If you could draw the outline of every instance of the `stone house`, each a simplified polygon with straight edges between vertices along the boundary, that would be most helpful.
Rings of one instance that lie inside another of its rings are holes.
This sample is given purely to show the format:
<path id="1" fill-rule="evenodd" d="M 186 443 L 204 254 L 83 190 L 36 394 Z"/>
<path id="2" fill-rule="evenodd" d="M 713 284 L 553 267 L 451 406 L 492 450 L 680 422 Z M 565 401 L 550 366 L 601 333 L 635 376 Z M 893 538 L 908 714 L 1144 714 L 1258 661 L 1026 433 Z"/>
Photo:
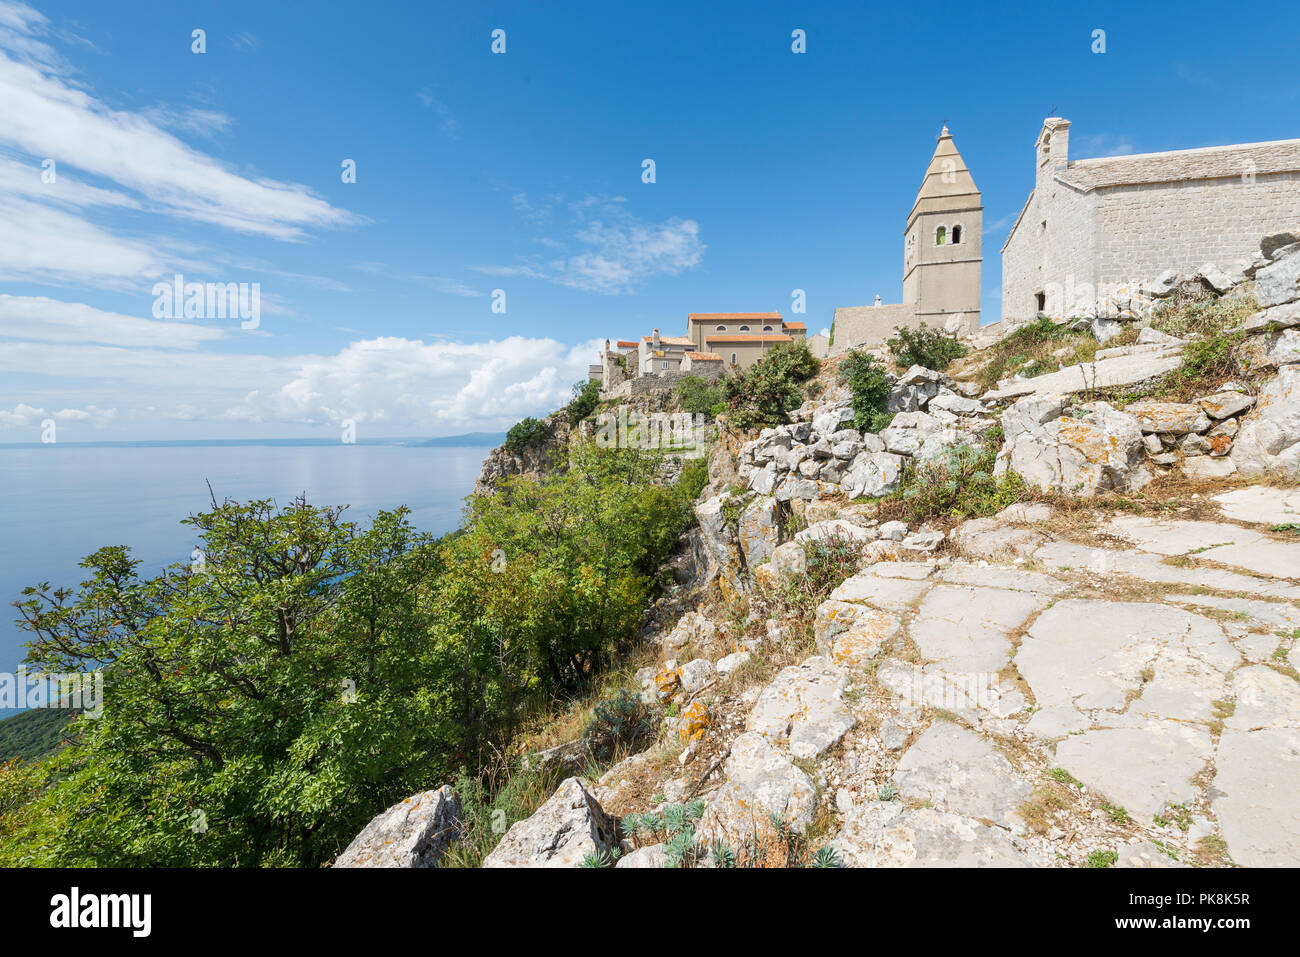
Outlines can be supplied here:
<path id="1" fill-rule="evenodd" d="M 1035 185 L 1002 247 L 1002 316 L 1004 328 L 1045 313 L 1055 318 L 1091 313 L 1098 304 L 1137 288 L 1171 269 L 1188 276 L 1207 263 L 1221 265 L 1250 262 L 1262 235 L 1300 224 L 1300 139 L 1074 160 L 1068 155 L 1070 120 L 1051 116 L 1045 119 L 1035 144 Z"/>

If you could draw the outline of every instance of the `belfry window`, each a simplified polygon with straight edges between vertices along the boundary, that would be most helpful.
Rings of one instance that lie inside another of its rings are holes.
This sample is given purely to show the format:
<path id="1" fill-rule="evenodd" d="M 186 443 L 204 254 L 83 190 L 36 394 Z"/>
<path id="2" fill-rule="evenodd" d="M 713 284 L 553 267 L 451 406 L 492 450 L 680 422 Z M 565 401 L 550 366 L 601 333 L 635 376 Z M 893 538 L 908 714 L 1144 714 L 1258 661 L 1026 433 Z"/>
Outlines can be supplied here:
<path id="1" fill-rule="evenodd" d="M 959 225 L 954 225 L 952 229 L 952 244 L 959 244 L 962 239 L 962 227 Z"/>
<path id="2" fill-rule="evenodd" d="M 936 231 L 935 236 L 935 245 L 945 245 L 947 238 L 947 231 L 945 226 L 939 226 Z"/>

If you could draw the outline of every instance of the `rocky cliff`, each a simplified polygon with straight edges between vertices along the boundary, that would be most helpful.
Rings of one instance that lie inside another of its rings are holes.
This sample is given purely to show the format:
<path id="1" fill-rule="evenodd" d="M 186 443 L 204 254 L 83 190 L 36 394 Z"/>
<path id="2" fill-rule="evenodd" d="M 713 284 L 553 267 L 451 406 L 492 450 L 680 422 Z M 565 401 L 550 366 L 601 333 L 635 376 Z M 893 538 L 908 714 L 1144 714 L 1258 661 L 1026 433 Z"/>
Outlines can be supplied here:
<path id="1" fill-rule="evenodd" d="M 1300 675 L 1294 666 L 1300 622 L 1300 385 L 1300 239 L 1300 234 L 1266 237 L 1252 277 L 1204 273 L 1194 283 L 1258 308 L 1229 328 L 1175 335 L 1136 314 L 1107 320 L 1133 324 L 1126 344 L 1091 350 L 1088 361 L 1004 376 L 987 389 L 976 378 L 994 354 L 968 356 L 953 375 L 916 367 L 891 372 L 890 425 L 875 434 L 855 429 L 850 396 L 831 379 L 784 424 L 747 436 L 723 432 L 710 458 L 711 483 L 695 507 L 699 526 L 684 540 L 674 589 L 651 611 L 632 689 L 660 718 L 659 736 L 589 781 L 570 776 L 533 816 L 514 822 L 486 862 L 494 866 L 732 867 L 737 866 L 1297 866 L 1300 858 Z M 982 507 L 925 504 L 966 501 L 944 483 L 992 489 Z M 974 448 L 988 474 L 937 471 Z M 1078 320 L 1079 332 L 1096 336 L 1093 317 Z"/>

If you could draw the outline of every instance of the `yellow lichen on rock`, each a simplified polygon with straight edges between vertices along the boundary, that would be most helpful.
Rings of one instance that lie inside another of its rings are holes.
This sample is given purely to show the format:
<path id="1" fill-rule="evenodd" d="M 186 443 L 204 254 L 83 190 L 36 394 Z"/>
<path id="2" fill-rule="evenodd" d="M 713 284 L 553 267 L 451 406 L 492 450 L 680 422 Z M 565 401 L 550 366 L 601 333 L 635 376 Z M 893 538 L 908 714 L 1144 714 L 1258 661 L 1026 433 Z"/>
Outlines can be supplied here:
<path id="1" fill-rule="evenodd" d="M 699 741 L 710 726 L 711 718 L 707 705 L 702 701 L 695 701 L 683 711 L 681 725 L 679 733 L 683 742 Z"/>

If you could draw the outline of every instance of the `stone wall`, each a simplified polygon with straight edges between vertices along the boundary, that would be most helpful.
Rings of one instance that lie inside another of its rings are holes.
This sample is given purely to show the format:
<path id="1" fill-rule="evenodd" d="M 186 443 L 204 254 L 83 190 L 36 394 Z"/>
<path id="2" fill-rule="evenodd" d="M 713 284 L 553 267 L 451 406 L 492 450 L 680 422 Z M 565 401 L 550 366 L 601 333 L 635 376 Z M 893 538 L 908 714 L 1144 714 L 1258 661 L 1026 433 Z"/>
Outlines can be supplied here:
<path id="1" fill-rule="evenodd" d="M 1170 268 L 1187 275 L 1208 262 L 1225 264 L 1248 259 L 1259 250 L 1259 236 L 1300 225 L 1300 173 L 1257 174 L 1253 182 L 1237 178 L 1112 187 L 1101 191 L 1097 211 L 1097 283 L 1121 283 L 1149 279 Z"/>
<path id="2" fill-rule="evenodd" d="M 854 348 L 870 348 L 882 345 L 893 335 L 896 325 L 914 329 L 920 324 L 913 304 L 883 304 L 878 306 L 846 307 L 837 308 L 834 314 L 833 339 L 829 351 L 829 356 L 838 356 Z"/>
<path id="3" fill-rule="evenodd" d="M 1047 187 L 1035 190 L 1014 231 L 1002 250 L 1002 281 L 1001 320 L 1015 323 L 1034 318 L 1038 311 L 1036 296 L 1040 291 L 1049 293 L 1048 314 L 1063 315 L 1067 310 L 1061 296 L 1051 296 L 1054 289 L 1065 290 L 1095 282 L 1095 213 L 1094 194 L 1086 194 L 1052 180 Z"/>

